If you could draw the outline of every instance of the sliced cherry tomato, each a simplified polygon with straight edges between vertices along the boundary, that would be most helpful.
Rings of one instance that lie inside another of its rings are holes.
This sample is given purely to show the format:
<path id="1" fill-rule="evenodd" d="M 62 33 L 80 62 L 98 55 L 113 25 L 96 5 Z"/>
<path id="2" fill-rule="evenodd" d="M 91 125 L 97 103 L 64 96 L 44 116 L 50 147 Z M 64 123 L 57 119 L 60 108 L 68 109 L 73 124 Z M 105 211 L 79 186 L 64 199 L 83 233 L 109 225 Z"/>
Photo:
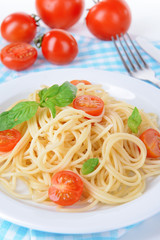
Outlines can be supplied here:
<path id="1" fill-rule="evenodd" d="M 57 28 L 66 29 L 70 27 L 76 23 L 80 18 L 83 12 L 84 6 L 84 0 L 36 0 L 36 7 L 38 14 L 40 17 L 44 22 L 47 25 L 51 28 Z"/>
<path id="2" fill-rule="evenodd" d="M 32 41 L 36 34 L 37 27 L 36 20 L 31 16 L 25 13 L 14 13 L 12 14 L 11 14 L 4 19 L 1 25 L 1 33 L 3 38 L 10 42 L 26 42 L 28 43 Z"/>
<path id="3" fill-rule="evenodd" d="M 79 176 L 75 173 L 71 171 L 60 171 L 53 176 L 51 182 L 51 186 L 49 187 L 48 194 L 50 199 L 54 202 L 59 205 L 66 206 L 72 205 L 77 202 L 80 198 L 82 194 L 83 188 L 83 182 Z"/>
<path id="4" fill-rule="evenodd" d="M 80 83 L 84 83 L 86 85 L 91 85 L 91 83 L 89 81 L 85 80 L 73 80 L 69 82 L 72 83 L 70 84 L 76 85 Z"/>
<path id="5" fill-rule="evenodd" d="M 154 129 L 150 128 L 143 132 L 140 136 L 140 138 L 144 143 L 146 147 L 147 151 L 147 157 L 154 158 L 156 158 L 160 157 L 160 133 Z"/>
<path id="6" fill-rule="evenodd" d="M 103 111 L 104 107 L 104 103 L 101 98 L 97 97 L 98 96 L 86 95 L 82 95 L 80 96 L 75 98 L 73 102 L 73 107 L 76 109 L 85 111 L 86 113 L 91 115 L 93 116 L 97 116 L 101 115 L 101 114 Z"/>
<path id="7" fill-rule="evenodd" d="M 1 55 L 0 55 L 2 63 L 7 67 L 14 70 L 19 71 L 23 70 L 29 67 L 34 63 L 37 58 L 37 50 L 29 44 L 25 43 L 11 43 L 3 48 L 1 51 Z"/>
<path id="8" fill-rule="evenodd" d="M 11 151 L 14 148 L 21 138 L 21 134 L 18 130 L 14 129 L 12 129 L 8 130 L 0 131 L 0 151 L 3 152 L 7 152 Z"/>
<path id="9" fill-rule="evenodd" d="M 127 4 L 124 0 L 102 0 L 104 1 L 100 1 L 90 9 L 86 17 L 86 23 L 88 28 L 93 35 L 102 40 L 111 40 L 112 35 L 116 39 L 116 35 L 120 35 L 122 33 L 124 34 L 128 29 L 131 23 L 131 12 L 129 7 Z"/>
<path id="10" fill-rule="evenodd" d="M 78 52 L 78 45 L 76 41 L 72 35 L 66 31 L 65 30 L 61 30 L 55 29 L 56 30 L 52 30 L 45 34 L 42 40 L 41 46 L 44 57 L 51 63 L 60 65 L 67 64 L 73 61 L 76 56 L 77 56 Z"/>

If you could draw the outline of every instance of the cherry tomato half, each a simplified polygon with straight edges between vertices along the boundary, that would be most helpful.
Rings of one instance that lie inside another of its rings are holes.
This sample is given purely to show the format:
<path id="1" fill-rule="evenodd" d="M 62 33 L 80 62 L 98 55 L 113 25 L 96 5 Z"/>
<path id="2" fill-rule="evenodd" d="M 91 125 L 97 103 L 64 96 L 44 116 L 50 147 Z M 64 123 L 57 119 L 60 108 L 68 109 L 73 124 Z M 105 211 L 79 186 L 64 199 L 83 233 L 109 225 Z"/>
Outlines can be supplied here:
<path id="1" fill-rule="evenodd" d="M 34 63 L 37 58 L 37 50 L 29 44 L 25 43 L 11 43 L 3 48 L 0 55 L 2 63 L 7 67 L 14 70 L 19 71 L 23 70 L 29 67 Z"/>
<path id="2" fill-rule="evenodd" d="M 77 56 L 78 52 L 78 45 L 76 41 L 72 35 L 66 31 L 64 30 L 54 29 L 45 34 L 42 40 L 41 48 L 44 56 L 49 62 L 60 65 L 67 64 L 73 61 L 76 56 Z"/>
<path id="3" fill-rule="evenodd" d="M 131 23 L 131 12 L 129 7 L 125 1 L 123 0 L 104 0 L 99 2 L 90 9 L 86 17 L 86 23 L 88 28 L 93 35 L 102 40 L 111 40 L 112 36 L 116 38 L 116 35 L 120 35 L 122 33 L 124 34 L 128 29 Z"/>
<path id="4" fill-rule="evenodd" d="M 76 23 L 80 18 L 83 12 L 84 8 L 84 0 L 36 0 L 36 7 L 38 14 L 40 17 L 44 22 L 47 25 L 51 28 L 57 28 L 66 29 L 70 27 Z"/>
<path id="5" fill-rule="evenodd" d="M 21 135 L 19 131 L 15 129 L 12 129 L 8 130 L 0 131 L 0 151 L 3 152 L 8 152 L 12 150 L 14 148 L 21 138 Z"/>
<path id="6" fill-rule="evenodd" d="M 72 83 L 70 84 L 76 85 L 80 83 L 84 83 L 86 85 L 91 85 L 91 83 L 89 81 L 85 80 L 73 80 L 69 82 Z"/>
<path id="7" fill-rule="evenodd" d="M 97 97 L 98 96 L 86 95 L 82 95 L 77 97 L 76 97 L 73 102 L 73 106 L 75 109 L 82 110 L 88 114 L 92 115 L 93 116 L 97 116 L 101 115 L 101 114 L 103 111 L 104 107 L 104 103 L 101 98 Z"/>
<path id="8" fill-rule="evenodd" d="M 35 19 L 31 16 L 25 13 L 15 13 L 11 14 L 4 19 L 1 25 L 1 33 L 3 38 L 10 42 L 26 42 L 28 43 L 32 41 L 36 34 L 36 31 L 37 27 Z"/>
<path id="9" fill-rule="evenodd" d="M 140 139 L 142 140 L 146 147 L 147 151 L 147 157 L 153 158 L 157 158 L 160 157 L 160 133 L 154 129 L 150 128 L 145 131 L 140 135 Z"/>
<path id="10" fill-rule="evenodd" d="M 49 187 L 48 194 L 50 199 L 54 202 L 59 205 L 66 206 L 72 205 L 77 202 L 80 198 L 82 194 L 83 188 L 83 182 L 79 176 L 75 173 L 71 171 L 60 171 L 53 176 L 51 182 L 51 186 Z"/>

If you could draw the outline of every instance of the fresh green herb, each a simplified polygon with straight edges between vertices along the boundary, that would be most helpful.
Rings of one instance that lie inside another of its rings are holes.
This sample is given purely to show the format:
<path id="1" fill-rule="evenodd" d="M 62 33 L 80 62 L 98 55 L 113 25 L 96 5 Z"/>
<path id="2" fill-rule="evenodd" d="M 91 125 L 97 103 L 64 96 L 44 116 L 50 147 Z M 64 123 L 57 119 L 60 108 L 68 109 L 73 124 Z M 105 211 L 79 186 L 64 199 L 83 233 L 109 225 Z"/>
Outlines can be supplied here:
<path id="1" fill-rule="evenodd" d="M 42 98 L 44 101 L 44 95 L 47 90 L 47 88 L 43 88 L 45 89 L 40 90 L 38 94 L 41 100 Z"/>
<path id="2" fill-rule="evenodd" d="M 141 116 L 137 108 L 136 107 L 134 108 L 132 113 L 128 119 L 128 126 L 131 130 L 133 133 L 138 133 L 138 128 L 142 121 Z"/>
<path id="3" fill-rule="evenodd" d="M 82 167 L 81 171 L 83 175 L 86 175 L 94 171 L 99 162 L 99 159 L 97 158 L 91 158 L 89 159 L 85 162 L 84 163 Z"/>
<path id="4" fill-rule="evenodd" d="M 6 130 L 10 129 L 19 124 L 30 119 L 31 118 L 36 114 L 37 110 L 37 109 L 39 105 L 37 102 L 31 101 L 27 101 L 25 102 L 21 102 L 15 105 L 11 110 L 4 112 L 1 114 L 0 115 L 0 131 Z"/>
<path id="5" fill-rule="evenodd" d="M 41 103 L 45 101 L 47 99 L 54 96 L 58 93 L 59 87 L 56 83 L 55 85 L 54 85 L 47 89 L 47 88 L 42 89 L 39 93 L 39 95 Z"/>
<path id="6" fill-rule="evenodd" d="M 49 108 L 52 114 L 52 117 L 55 118 L 56 114 L 56 110 L 55 106 L 51 100 L 50 102 L 49 98 L 47 101 L 43 103 L 43 107 L 45 107 Z"/>
<path id="7" fill-rule="evenodd" d="M 56 110 L 55 106 L 63 107 L 69 105 L 73 100 L 76 96 L 77 88 L 73 85 L 68 82 L 66 82 L 59 86 L 56 84 L 47 89 L 48 88 L 45 88 L 40 91 L 39 90 L 40 103 L 39 103 L 35 101 L 29 101 L 21 102 L 17 104 L 11 109 L 0 114 L 0 131 L 6 130 L 10 129 L 19 124 L 30 119 L 36 114 L 38 107 L 45 107 L 49 108 L 52 114 L 53 118 L 56 116 Z"/>
<path id="8" fill-rule="evenodd" d="M 48 91 L 40 92 L 39 96 L 40 98 L 40 106 L 46 106 L 45 104 L 49 99 L 49 102 L 52 102 L 55 106 L 64 107 L 70 104 L 76 96 L 77 90 L 77 88 L 75 86 L 68 82 L 64 82 L 61 86 L 55 85 L 54 85 L 46 90 Z"/>

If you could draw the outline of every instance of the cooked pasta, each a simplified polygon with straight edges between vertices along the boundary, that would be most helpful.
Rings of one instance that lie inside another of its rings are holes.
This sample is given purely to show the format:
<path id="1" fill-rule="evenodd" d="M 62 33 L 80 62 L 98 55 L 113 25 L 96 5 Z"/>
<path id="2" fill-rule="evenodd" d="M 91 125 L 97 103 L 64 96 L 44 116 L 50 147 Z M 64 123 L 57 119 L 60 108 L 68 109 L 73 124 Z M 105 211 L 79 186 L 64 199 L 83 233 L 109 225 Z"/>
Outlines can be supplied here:
<path id="1" fill-rule="evenodd" d="M 85 211 L 97 206 L 98 203 L 112 205 L 125 203 L 139 197 L 144 191 L 146 187 L 146 178 L 160 174 L 160 159 L 155 160 L 146 157 L 147 152 L 144 144 L 139 138 L 140 134 L 148 128 L 158 129 L 158 123 L 157 116 L 153 114 L 148 114 L 139 109 L 142 120 L 137 134 L 132 133 L 126 122 L 133 111 L 134 106 L 122 101 L 119 101 L 110 96 L 100 85 L 86 85 L 80 82 L 77 86 L 77 96 L 84 95 L 92 95 L 100 97 L 104 102 L 104 112 L 99 116 L 91 116 L 83 111 L 73 108 L 71 103 L 68 107 L 56 107 L 56 117 L 53 118 L 49 109 L 45 108 L 38 108 L 36 115 L 29 120 L 14 127 L 21 132 L 22 138 L 11 152 L 0 154 L 0 184 L 11 194 L 17 198 L 25 199 L 47 204 L 54 204 L 48 197 L 48 189 L 51 184 L 51 179 L 54 174 L 61 170 L 70 170 L 78 174 L 84 182 L 84 188 L 82 196 L 76 208 L 67 208 L 57 207 L 62 211 Z M 95 170 L 86 175 L 82 174 L 81 169 L 84 162 L 90 158 L 99 158 L 99 163 Z M 39 101 L 38 90 L 29 96 L 29 100 Z M 28 187 L 25 192 L 21 193 L 18 188 L 19 183 Z"/>

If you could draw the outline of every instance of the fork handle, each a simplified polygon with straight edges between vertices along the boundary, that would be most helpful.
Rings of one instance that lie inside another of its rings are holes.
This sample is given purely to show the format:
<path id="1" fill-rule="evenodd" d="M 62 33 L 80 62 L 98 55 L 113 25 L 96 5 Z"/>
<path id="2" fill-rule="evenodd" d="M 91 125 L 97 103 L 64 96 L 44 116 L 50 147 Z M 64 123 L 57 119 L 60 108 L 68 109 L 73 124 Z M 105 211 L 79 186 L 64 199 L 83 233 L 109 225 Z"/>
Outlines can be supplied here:
<path id="1" fill-rule="evenodd" d="M 150 78 L 152 79 L 145 79 L 147 80 L 154 84 L 155 85 L 160 88 L 160 80 L 155 77 Z"/>

